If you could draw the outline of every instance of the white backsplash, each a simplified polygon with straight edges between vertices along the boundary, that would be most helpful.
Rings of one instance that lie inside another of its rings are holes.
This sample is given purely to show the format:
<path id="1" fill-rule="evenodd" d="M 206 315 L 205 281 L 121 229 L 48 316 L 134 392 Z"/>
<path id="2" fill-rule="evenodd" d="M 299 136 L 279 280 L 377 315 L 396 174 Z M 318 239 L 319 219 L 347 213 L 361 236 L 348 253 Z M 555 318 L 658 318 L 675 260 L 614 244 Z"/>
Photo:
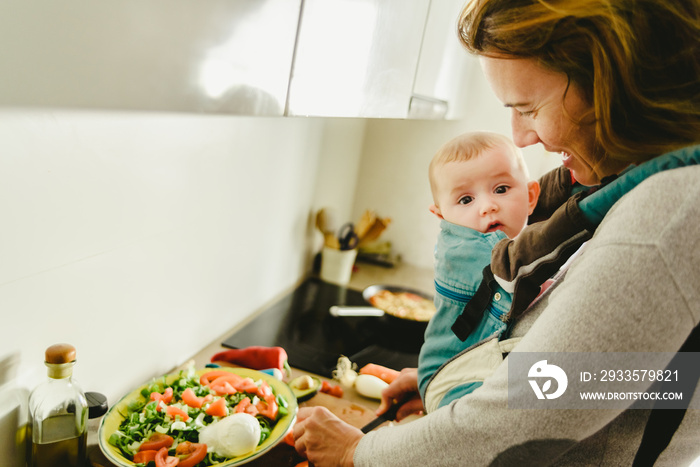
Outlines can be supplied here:
<path id="1" fill-rule="evenodd" d="M 338 157 L 342 171 L 334 174 L 332 162 L 326 176 L 339 178 L 330 185 L 354 187 L 365 122 L 358 120 L 235 117 L 137 113 L 111 113 L 5 109 L 0 112 L 0 251 L 0 358 L 17 355 L 15 384 L 29 390 L 45 378 L 44 349 L 53 343 L 69 342 L 78 349 L 74 376 L 84 390 L 104 393 L 112 404 L 136 385 L 182 363 L 299 280 L 308 271 L 314 250 L 312 215 L 321 203 L 315 199 L 318 159 Z M 349 213 L 353 199 L 343 194 L 331 201 Z"/>
<path id="2" fill-rule="evenodd" d="M 24 460 L 25 454 L 24 445 L 20 442 L 21 436 L 17 436 L 17 428 L 26 425 L 27 419 L 27 402 L 29 391 L 25 388 L 18 387 L 16 383 L 16 373 L 19 361 L 19 353 L 11 353 L 0 358 L 0 452 L 2 456 L 2 466 L 7 467 L 24 467 Z"/>

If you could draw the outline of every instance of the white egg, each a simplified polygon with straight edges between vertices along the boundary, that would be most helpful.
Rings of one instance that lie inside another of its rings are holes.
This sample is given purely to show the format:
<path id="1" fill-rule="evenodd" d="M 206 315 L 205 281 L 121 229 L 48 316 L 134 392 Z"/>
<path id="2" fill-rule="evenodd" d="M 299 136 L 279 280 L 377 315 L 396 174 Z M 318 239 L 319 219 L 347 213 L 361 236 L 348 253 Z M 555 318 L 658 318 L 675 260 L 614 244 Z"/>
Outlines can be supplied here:
<path id="1" fill-rule="evenodd" d="M 199 435 L 199 442 L 207 445 L 208 451 L 212 451 L 221 456 L 226 457 L 235 457 L 250 453 L 256 448 L 260 440 L 261 431 L 259 423 L 255 417 L 246 413 L 235 413 L 215 423 L 204 428 Z"/>
<path id="2" fill-rule="evenodd" d="M 381 399 L 381 391 L 389 385 L 382 380 L 372 375 L 360 374 L 355 378 L 354 385 L 357 392 L 364 396 L 370 398 Z"/>

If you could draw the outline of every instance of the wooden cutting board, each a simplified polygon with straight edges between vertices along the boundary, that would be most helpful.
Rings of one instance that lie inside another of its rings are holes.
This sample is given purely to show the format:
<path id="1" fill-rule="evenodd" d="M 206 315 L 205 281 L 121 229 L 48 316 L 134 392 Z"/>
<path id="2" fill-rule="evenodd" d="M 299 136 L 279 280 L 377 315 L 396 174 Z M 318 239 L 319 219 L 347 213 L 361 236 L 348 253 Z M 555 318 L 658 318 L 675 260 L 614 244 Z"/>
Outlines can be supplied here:
<path id="1" fill-rule="evenodd" d="M 327 408 L 334 414 L 349 424 L 358 428 L 361 428 L 376 417 L 373 410 L 344 398 L 339 398 L 323 393 L 318 393 L 312 398 L 299 404 L 300 407 L 305 407 L 322 406 Z M 269 452 L 260 458 L 253 461 L 247 465 L 254 467 L 262 467 L 275 466 L 292 467 L 305 460 L 297 454 L 294 448 L 284 443 L 280 443 Z"/>
<path id="2" fill-rule="evenodd" d="M 338 417 L 349 424 L 358 428 L 361 428 L 376 417 L 374 411 L 364 406 L 346 399 L 336 397 L 323 393 L 318 393 L 313 398 L 299 404 L 300 407 L 305 407 L 322 406 L 327 408 Z"/>

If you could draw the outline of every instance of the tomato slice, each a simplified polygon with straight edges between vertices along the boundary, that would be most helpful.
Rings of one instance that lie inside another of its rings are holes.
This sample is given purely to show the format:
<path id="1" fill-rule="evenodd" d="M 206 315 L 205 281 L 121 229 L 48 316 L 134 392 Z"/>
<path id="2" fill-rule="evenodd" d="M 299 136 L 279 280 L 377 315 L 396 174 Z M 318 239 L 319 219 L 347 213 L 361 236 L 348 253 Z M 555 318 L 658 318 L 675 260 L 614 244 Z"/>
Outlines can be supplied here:
<path id="1" fill-rule="evenodd" d="M 155 460 L 155 457 L 158 451 L 156 450 L 143 450 L 145 451 L 140 451 L 135 454 L 133 458 L 133 463 L 140 463 L 147 464 L 147 463 Z"/>
<path id="2" fill-rule="evenodd" d="M 233 384 L 234 388 L 241 392 L 245 392 L 249 393 L 256 394 L 258 390 L 258 387 L 253 379 L 249 378 L 245 378 L 240 381 Z"/>
<path id="3" fill-rule="evenodd" d="M 278 406 L 274 395 L 271 394 L 265 397 L 264 401 L 262 400 L 256 404 L 256 406 L 258 413 L 274 421 L 276 419 L 278 411 Z"/>
<path id="4" fill-rule="evenodd" d="M 167 406 L 166 409 L 166 413 L 171 417 L 174 419 L 178 416 L 184 422 L 186 422 L 190 418 L 188 414 L 185 411 L 174 406 Z"/>
<path id="5" fill-rule="evenodd" d="M 234 394 L 239 391 L 233 387 L 229 380 L 216 380 L 211 383 L 210 387 L 215 393 L 219 395 Z"/>
<path id="6" fill-rule="evenodd" d="M 344 394 L 343 388 L 339 385 L 334 385 L 326 381 L 323 381 L 320 391 L 336 397 L 342 398 Z"/>
<path id="7" fill-rule="evenodd" d="M 262 398 L 266 398 L 274 393 L 269 385 L 266 381 L 262 381 L 260 386 L 257 389 L 257 395 Z"/>
<path id="8" fill-rule="evenodd" d="M 205 411 L 207 415 L 222 417 L 226 416 L 228 413 L 225 398 L 222 397 L 213 402 Z"/>
<path id="9" fill-rule="evenodd" d="M 247 413 L 254 416 L 258 414 L 258 410 L 255 405 L 253 405 L 251 400 L 246 396 L 243 400 L 236 405 L 235 410 L 236 413 Z"/>
<path id="10" fill-rule="evenodd" d="M 173 445 L 174 440 L 171 436 L 164 434 L 158 433 L 156 432 L 151 435 L 147 441 L 143 442 L 139 448 L 139 451 L 153 450 L 157 451 L 162 448 L 168 448 Z"/>
<path id="11" fill-rule="evenodd" d="M 204 397 L 197 397 L 193 389 L 191 388 L 186 388 L 181 395 L 183 402 L 189 406 L 195 408 L 201 408 L 204 401 Z"/>
<path id="12" fill-rule="evenodd" d="M 157 402 L 162 400 L 166 404 L 171 403 L 173 396 L 173 389 L 168 386 L 162 394 L 157 392 L 152 392 L 150 395 L 150 399 Z"/>
<path id="13" fill-rule="evenodd" d="M 179 463 L 179 457 L 168 456 L 168 450 L 166 447 L 162 447 L 157 453 L 155 457 L 155 461 L 156 467 L 176 467 Z"/>
<path id="14" fill-rule="evenodd" d="M 185 441 L 177 445 L 176 454 L 180 460 L 178 467 L 193 467 L 204 459 L 207 454 L 207 448 L 206 444 L 198 443 L 193 443 Z"/>
<path id="15" fill-rule="evenodd" d="M 329 382 L 324 380 L 322 383 L 322 388 L 321 386 L 320 392 L 327 393 L 329 393 L 331 389 L 332 386 L 331 385 Z"/>
<path id="16" fill-rule="evenodd" d="M 200 376 L 200 384 L 208 387 L 211 383 L 219 378 L 223 378 L 235 381 L 239 381 L 243 378 L 235 374 L 228 371 L 222 370 L 215 370 L 205 373 Z"/>
<path id="17" fill-rule="evenodd" d="M 336 397 L 341 398 L 344 396 L 344 392 L 343 388 L 339 385 L 336 385 L 331 388 L 329 394 Z"/>

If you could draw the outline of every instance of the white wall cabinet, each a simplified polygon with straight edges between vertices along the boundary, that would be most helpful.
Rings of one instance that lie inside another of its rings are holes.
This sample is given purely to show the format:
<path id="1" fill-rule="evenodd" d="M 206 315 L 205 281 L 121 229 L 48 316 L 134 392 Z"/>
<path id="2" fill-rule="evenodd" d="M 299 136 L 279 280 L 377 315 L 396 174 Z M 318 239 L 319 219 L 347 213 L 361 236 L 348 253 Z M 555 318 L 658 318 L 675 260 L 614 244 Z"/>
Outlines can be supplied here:
<path id="1" fill-rule="evenodd" d="M 68 2 L 28 2 L 24 0 L 4 0 L 0 6 L 0 69 L 2 73 L 0 88 L 0 106 L 26 106 L 217 113 L 255 115 L 283 115 L 298 23 L 301 0 L 207 0 L 203 2 L 188 0 L 72 0 Z"/>
<path id="2" fill-rule="evenodd" d="M 0 107 L 46 107 L 212 113 L 240 115 L 399 118 L 460 118 L 459 108 L 467 91 L 464 77 L 469 68 L 468 57 L 455 38 L 455 22 L 463 0 L 209 0 L 200 3 L 189 0 L 74 0 L 70 2 L 27 2 L 23 0 L 4 0 L 0 6 L 0 68 L 3 78 L 0 88 Z"/>
<path id="3" fill-rule="evenodd" d="M 290 84 L 288 115 L 321 116 L 406 118 L 407 114 L 430 0 L 304 0 L 294 64 Z"/>
<path id="4" fill-rule="evenodd" d="M 469 54 L 463 47 L 457 38 L 457 20 L 466 0 L 431 0 L 424 34 L 408 114 L 409 118 L 438 119 L 464 119 L 469 115 L 470 107 L 474 102 L 474 95 L 478 88 L 474 80 L 474 75 L 481 76 L 477 58 Z"/>

